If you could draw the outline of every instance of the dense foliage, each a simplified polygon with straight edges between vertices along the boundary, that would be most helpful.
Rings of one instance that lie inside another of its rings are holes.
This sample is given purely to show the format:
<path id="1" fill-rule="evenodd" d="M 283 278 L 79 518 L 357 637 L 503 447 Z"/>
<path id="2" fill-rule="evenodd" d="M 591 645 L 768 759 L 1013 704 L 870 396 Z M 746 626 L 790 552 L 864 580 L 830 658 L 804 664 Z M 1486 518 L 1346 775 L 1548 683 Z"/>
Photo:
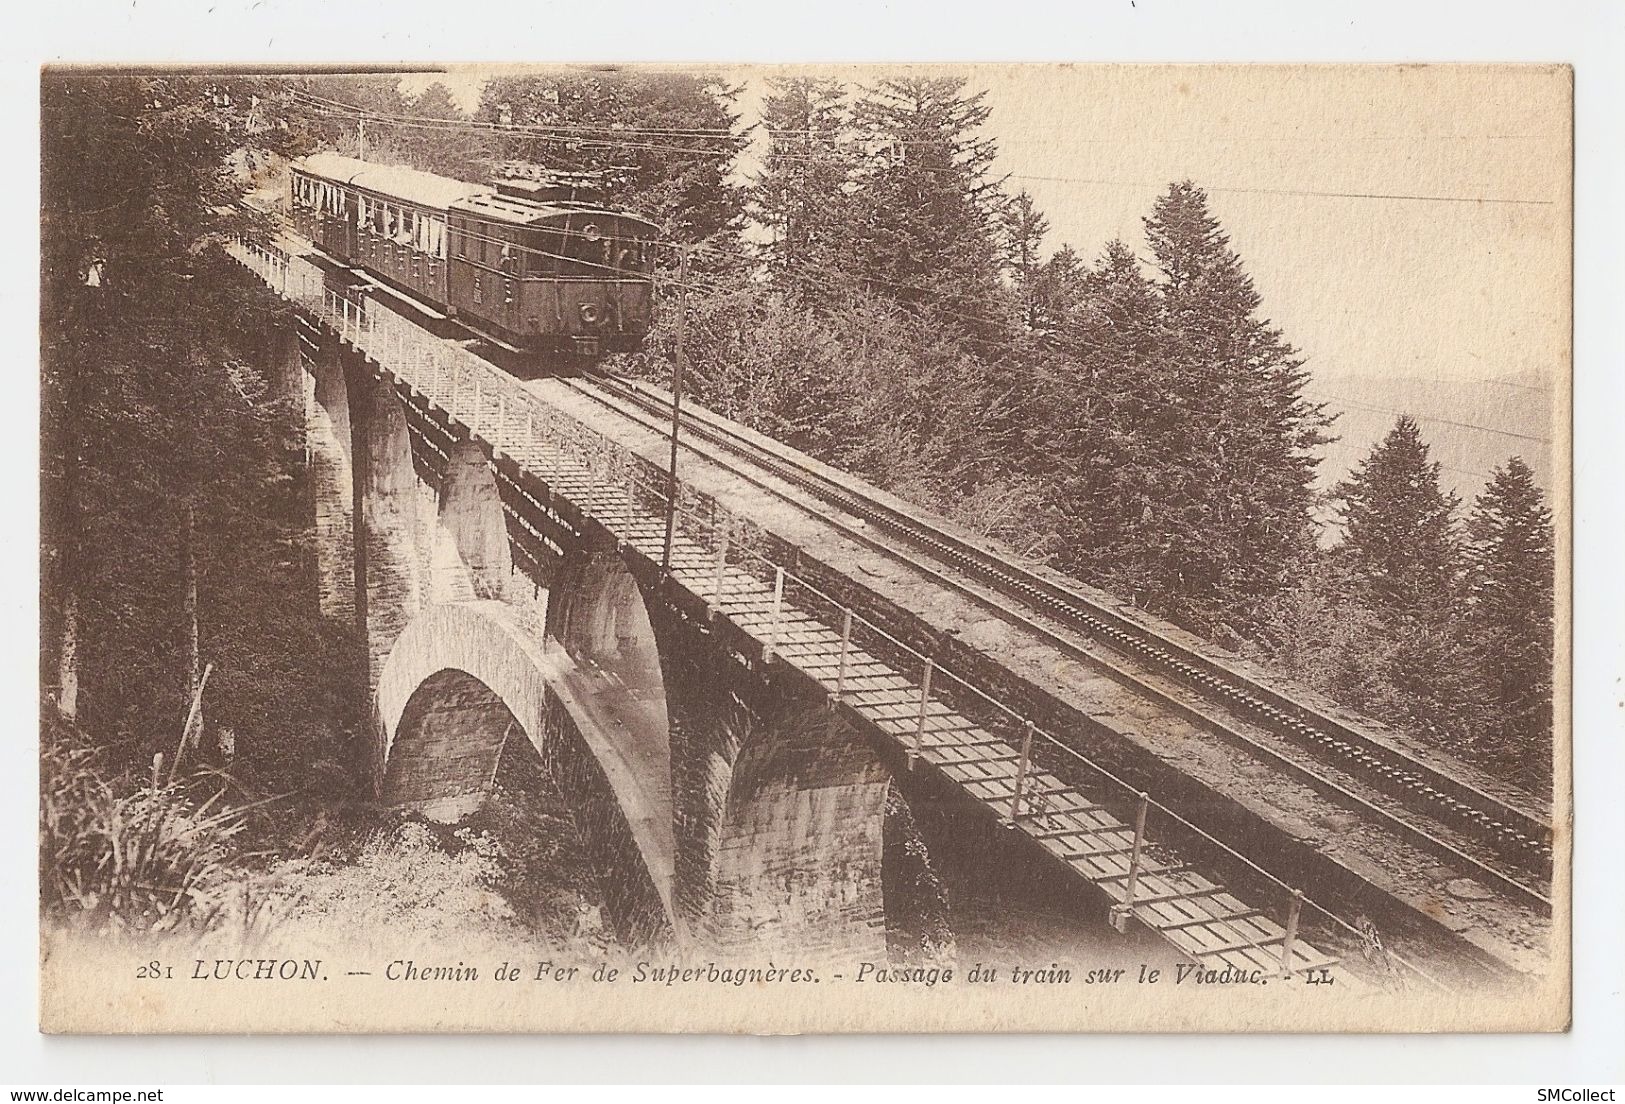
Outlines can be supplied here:
<path id="1" fill-rule="evenodd" d="M 308 785 L 312 764 L 346 759 L 336 727 L 352 708 L 344 626 L 323 623 L 310 600 L 300 441 L 261 339 L 280 319 L 275 300 L 252 291 L 243 271 L 214 246 L 225 233 L 263 233 L 264 225 L 237 205 L 258 158 L 290 150 L 291 132 L 266 125 L 256 85 L 229 87 L 199 78 L 136 79 L 47 74 L 42 83 L 42 546 L 45 622 L 42 680 L 107 751 L 107 770 L 144 770 L 158 752 L 172 760 L 205 667 L 213 666 L 189 753 L 208 756 L 223 742 L 234 749 L 238 782 L 254 792 Z"/>

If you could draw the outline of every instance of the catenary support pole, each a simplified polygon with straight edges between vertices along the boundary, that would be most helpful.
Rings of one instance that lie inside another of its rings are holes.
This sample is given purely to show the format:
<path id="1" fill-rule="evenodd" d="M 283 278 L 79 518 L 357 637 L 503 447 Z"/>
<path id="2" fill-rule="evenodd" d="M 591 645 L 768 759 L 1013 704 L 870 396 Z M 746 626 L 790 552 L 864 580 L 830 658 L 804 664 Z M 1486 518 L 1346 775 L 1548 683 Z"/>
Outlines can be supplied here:
<path id="1" fill-rule="evenodd" d="M 687 281 L 689 266 L 690 248 L 685 244 L 679 252 L 679 270 L 678 315 L 675 354 L 672 373 L 672 409 L 665 526 L 662 557 L 662 574 L 670 574 L 678 495 L 677 473 L 682 396 L 684 383 L 687 306 Z"/>

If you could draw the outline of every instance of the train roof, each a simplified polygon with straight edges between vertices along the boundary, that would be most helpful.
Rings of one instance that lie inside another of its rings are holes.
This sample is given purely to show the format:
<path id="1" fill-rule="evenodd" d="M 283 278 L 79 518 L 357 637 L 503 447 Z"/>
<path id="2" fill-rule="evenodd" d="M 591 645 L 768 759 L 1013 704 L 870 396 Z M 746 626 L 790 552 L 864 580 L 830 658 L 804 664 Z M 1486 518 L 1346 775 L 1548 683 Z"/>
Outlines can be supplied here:
<path id="1" fill-rule="evenodd" d="M 294 163 L 294 168 L 319 178 L 368 190 L 430 208 L 453 210 L 497 222 L 526 226 L 572 213 L 638 221 L 658 233 L 656 225 L 631 214 L 579 203 L 548 203 L 497 195 L 493 188 L 401 166 L 389 166 L 328 152 L 312 154 Z"/>
<path id="2" fill-rule="evenodd" d="M 323 152 L 310 155 L 294 164 L 295 168 L 317 177 L 394 197 L 422 206 L 444 209 L 456 201 L 474 196 L 489 196 L 493 192 L 490 187 L 454 179 L 402 166 L 389 166 L 332 153 Z"/>
<path id="3" fill-rule="evenodd" d="M 452 210 L 492 221 L 527 226 L 566 215 L 575 215 L 628 220 L 641 223 L 653 229 L 655 225 L 638 216 L 605 208 L 579 204 L 551 204 L 487 194 L 480 194 L 462 198 L 451 205 Z"/>

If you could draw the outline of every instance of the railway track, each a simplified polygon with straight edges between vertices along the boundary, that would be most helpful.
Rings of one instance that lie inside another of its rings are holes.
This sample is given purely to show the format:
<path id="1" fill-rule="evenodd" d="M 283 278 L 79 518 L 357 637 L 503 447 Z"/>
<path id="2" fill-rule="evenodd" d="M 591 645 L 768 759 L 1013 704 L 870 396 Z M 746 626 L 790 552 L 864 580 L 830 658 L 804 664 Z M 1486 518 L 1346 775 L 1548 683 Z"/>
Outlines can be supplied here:
<path id="1" fill-rule="evenodd" d="M 1087 594 L 1055 582 L 912 513 L 887 504 L 852 480 L 777 444 L 744 432 L 703 408 L 684 407 L 682 431 L 691 450 L 717 464 L 719 449 L 746 463 L 721 462 L 722 467 L 781 497 L 785 492 L 759 476 L 762 471 L 864 523 L 864 529 L 823 514 L 823 519 L 862 543 L 895 557 L 899 540 L 958 575 L 976 581 L 988 594 L 930 565 L 911 560 L 911 565 L 1023 628 L 1303 780 L 1547 915 L 1552 907 L 1547 892 L 1552 852 L 1548 818 L 1425 762 L 1377 733 L 1366 732 L 1262 684 L 1250 675 L 1129 618 Z M 578 391 L 639 420 L 658 433 L 669 433 L 670 395 L 640 382 L 594 374 L 568 382 Z M 1080 646 L 1075 636 L 1053 630 L 1033 613 L 1103 647 L 1108 654 Z"/>
<path id="2" fill-rule="evenodd" d="M 1087 593 L 1067 587 L 913 513 L 887 503 L 860 482 L 700 408 L 685 406 L 680 440 L 684 448 L 768 492 L 804 506 L 784 485 L 859 521 L 860 526 L 824 512 L 820 518 L 856 541 L 890 557 L 900 557 L 899 542 L 925 555 L 903 556 L 910 567 L 1229 741 L 1394 830 L 1407 839 L 1548 916 L 1552 849 L 1549 817 L 1433 766 L 1378 734 L 1366 732 L 1261 683 L 1247 673 L 1134 620 Z M 641 382 L 596 373 L 565 379 L 567 386 L 662 435 L 670 433 L 671 395 Z M 326 264 L 362 278 L 378 292 L 415 308 L 413 300 L 329 257 Z M 513 367 L 511 351 L 491 348 L 493 362 Z M 489 347 L 489 341 L 470 331 L 465 344 Z M 1080 645 L 1078 634 L 1098 647 Z"/>

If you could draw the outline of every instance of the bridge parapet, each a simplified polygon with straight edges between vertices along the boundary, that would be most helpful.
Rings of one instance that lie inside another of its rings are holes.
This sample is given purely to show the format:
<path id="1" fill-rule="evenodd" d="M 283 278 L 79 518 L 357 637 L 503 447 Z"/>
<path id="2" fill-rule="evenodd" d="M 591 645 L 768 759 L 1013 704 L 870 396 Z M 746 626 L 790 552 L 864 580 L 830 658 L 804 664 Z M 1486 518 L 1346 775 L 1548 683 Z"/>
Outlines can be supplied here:
<path id="1" fill-rule="evenodd" d="M 932 655 L 801 576 L 759 528 L 709 496 L 669 481 L 658 465 L 524 390 L 515 379 L 470 352 L 436 337 L 376 301 L 328 288 L 322 270 L 302 259 L 237 242 L 231 254 L 489 449 L 493 460 L 509 459 L 547 485 L 668 584 L 669 600 L 686 603 L 757 664 L 781 668 L 827 698 L 832 714 L 890 747 L 907 766 L 931 770 L 1105 895 L 1120 926 L 1137 919 L 1201 965 L 1299 977 L 1337 965 L 1297 934 L 1303 896 L 1225 844 L 970 681 L 940 666 Z M 1176 823 L 1282 887 L 1285 904 L 1278 922 L 1180 861 L 1149 837 L 1145 821 L 1150 814 Z M 1326 909 L 1319 910 L 1332 923 L 1359 932 Z M 1042 768 L 1043 757 L 1063 773 Z"/>

